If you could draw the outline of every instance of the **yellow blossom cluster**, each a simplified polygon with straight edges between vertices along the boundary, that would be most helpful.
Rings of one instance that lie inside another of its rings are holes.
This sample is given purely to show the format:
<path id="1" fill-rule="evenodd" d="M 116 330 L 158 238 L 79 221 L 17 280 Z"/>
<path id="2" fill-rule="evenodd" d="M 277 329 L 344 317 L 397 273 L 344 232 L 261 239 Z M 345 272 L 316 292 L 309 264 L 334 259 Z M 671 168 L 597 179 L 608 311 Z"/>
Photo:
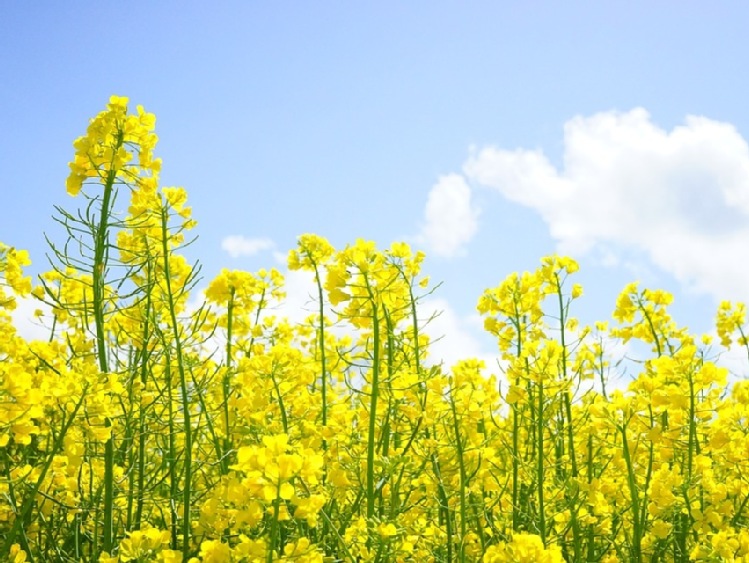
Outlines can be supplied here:
<path id="1" fill-rule="evenodd" d="M 495 363 L 468 357 L 449 366 L 429 354 L 435 333 L 421 303 L 435 288 L 421 271 L 425 255 L 402 242 L 381 250 L 373 241 L 358 240 L 339 249 L 318 235 L 303 234 L 288 255 L 288 270 L 306 272 L 314 286 L 304 321 L 292 321 L 277 315 L 285 297 L 283 275 L 274 268 L 251 272 L 223 270 L 206 283 L 182 252 L 194 223 L 185 190 L 159 186 L 154 117 L 139 107 L 131 115 L 126 98 L 113 97 L 76 143 L 67 192 L 84 196 L 84 211 L 59 211 L 68 239 L 52 244 L 53 267 L 31 282 L 28 253 L 0 243 L 0 559 L 14 561 L 334 563 L 340 561 L 407 562 L 542 562 L 749 561 L 749 384 L 730 375 L 720 362 L 720 349 L 736 345 L 748 350 L 746 308 L 740 303 L 721 303 L 715 319 L 719 345 L 693 335 L 670 316 L 670 294 L 629 284 L 617 299 L 611 320 L 583 326 L 572 313 L 584 290 L 571 279 L 579 267 L 570 257 L 548 256 L 535 271 L 512 273 L 480 296 L 477 309 L 497 344 Z M 49 331 L 41 341 L 22 338 L 9 315 L 20 298 L 39 301 L 36 321 Z M 627 345 L 628 357 L 615 355 Z"/>

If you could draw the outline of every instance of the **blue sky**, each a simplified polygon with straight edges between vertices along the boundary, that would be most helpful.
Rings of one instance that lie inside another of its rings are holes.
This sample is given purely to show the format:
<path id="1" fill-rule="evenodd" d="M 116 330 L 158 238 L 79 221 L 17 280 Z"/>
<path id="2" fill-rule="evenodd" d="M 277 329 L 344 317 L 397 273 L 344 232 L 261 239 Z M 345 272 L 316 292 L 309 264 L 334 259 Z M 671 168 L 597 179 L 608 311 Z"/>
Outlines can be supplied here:
<path id="1" fill-rule="evenodd" d="M 632 279 L 676 293 L 676 320 L 700 332 L 710 330 L 716 303 L 722 298 L 749 299 L 749 147 L 749 78 L 746 71 L 748 9 L 739 3 L 669 2 L 231 2 L 169 2 L 101 3 L 6 2 L 0 16 L 0 106 L 4 115 L 0 143 L 0 242 L 31 250 L 35 273 L 44 269 L 44 232 L 59 236 L 50 217 L 54 205 L 75 206 L 63 188 L 74 140 L 113 94 L 123 95 L 157 115 L 158 153 L 163 159 L 162 185 L 184 185 L 194 210 L 199 238 L 190 253 L 204 264 L 205 283 L 223 267 L 253 270 L 274 265 L 303 232 L 316 232 L 340 247 L 360 236 L 385 245 L 404 238 L 428 253 L 426 271 L 443 284 L 431 305 L 446 311 L 437 329 L 447 335 L 442 350 L 449 361 L 462 354 L 490 357 L 495 349 L 478 327 L 473 309 L 480 293 L 513 271 L 535 268 L 541 256 L 560 250 L 578 259 L 586 294 L 576 312 L 586 322 L 609 317 L 619 290 Z M 261 242 L 253 255 L 227 243 L 228 236 Z M 303 282 L 290 278 L 290 292 L 304 293 Z"/>

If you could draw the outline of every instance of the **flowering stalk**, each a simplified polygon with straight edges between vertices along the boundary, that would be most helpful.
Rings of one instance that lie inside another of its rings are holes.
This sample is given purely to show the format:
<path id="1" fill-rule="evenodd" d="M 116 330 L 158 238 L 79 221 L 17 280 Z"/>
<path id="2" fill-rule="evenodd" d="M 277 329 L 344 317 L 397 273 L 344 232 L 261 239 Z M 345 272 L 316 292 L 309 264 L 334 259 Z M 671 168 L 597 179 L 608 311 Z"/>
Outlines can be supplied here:
<path id="1" fill-rule="evenodd" d="M 367 520 L 371 521 L 375 511 L 375 451 L 377 416 L 377 405 L 379 392 L 380 360 L 380 331 L 378 309 L 372 295 L 373 348 L 372 374 L 368 432 L 367 445 L 366 482 Z"/>
<path id="2" fill-rule="evenodd" d="M 468 481 L 464 457 L 464 445 L 460 430 L 460 426 L 455 401 L 454 390 L 452 387 L 449 391 L 449 401 L 452 417 L 453 428 L 457 458 L 459 469 L 459 491 L 460 513 L 460 546 L 458 554 L 458 560 L 462 563 L 466 560 L 465 545 L 467 534 L 467 508 L 466 489 Z"/>
<path id="3" fill-rule="evenodd" d="M 167 206 L 163 206 L 161 217 L 161 226 L 163 261 L 164 281 L 166 288 L 167 307 L 174 343 L 181 395 L 185 445 L 184 450 L 184 478 L 182 503 L 183 507 L 182 524 L 182 552 L 185 560 L 189 559 L 190 551 L 191 516 L 192 498 L 192 446 L 193 442 L 189 392 L 185 368 L 180 327 L 176 316 L 175 293 L 172 287 L 172 276 L 170 260 L 171 252 L 169 248 L 168 221 Z"/>

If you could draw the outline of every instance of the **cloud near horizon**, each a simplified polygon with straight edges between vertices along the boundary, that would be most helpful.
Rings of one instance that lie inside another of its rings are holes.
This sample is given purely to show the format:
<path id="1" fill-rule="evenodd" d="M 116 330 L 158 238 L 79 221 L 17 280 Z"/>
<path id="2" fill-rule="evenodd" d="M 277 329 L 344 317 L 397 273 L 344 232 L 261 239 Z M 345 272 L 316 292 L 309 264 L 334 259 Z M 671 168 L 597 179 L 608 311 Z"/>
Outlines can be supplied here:
<path id="1" fill-rule="evenodd" d="M 684 124 L 667 131 L 655 124 L 645 109 L 637 108 L 627 112 L 607 111 L 588 117 L 577 116 L 565 123 L 562 167 L 556 168 L 542 151 L 521 149 L 509 150 L 489 146 L 477 151 L 464 164 L 463 173 L 475 185 L 492 189 L 511 201 L 536 210 L 547 224 L 560 252 L 579 257 L 594 250 L 610 255 L 622 250 L 642 251 L 658 268 L 672 275 L 687 289 L 711 295 L 717 299 L 749 299 L 749 261 L 744 258 L 749 247 L 749 146 L 733 125 L 697 116 L 687 116 Z"/>
<path id="2" fill-rule="evenodd" d="M 239 235 L 232 235 L 224 238 L 221 243 L 222 249 L 229 254 L 232 258 L 236 258 L 246 256 L 253 256 L 263 251 L 275 248 L 275 244 L 270 238 L 250 238 Z"/>
<path id="3" fill-rule="evenodd" d="M 465 246 L 474 236 L 478 228 L 479 208 L 472 202 L 471 191 L 464 177 L 459 174 L 450 174 L 439 178 L 437 182 L 430 190 L 424 212 L 424 220 L 419 234 L 415 239 L 421 244 L 425 244 L 433 254 L 446 258 L 450 258 L 465 254 Z"/>

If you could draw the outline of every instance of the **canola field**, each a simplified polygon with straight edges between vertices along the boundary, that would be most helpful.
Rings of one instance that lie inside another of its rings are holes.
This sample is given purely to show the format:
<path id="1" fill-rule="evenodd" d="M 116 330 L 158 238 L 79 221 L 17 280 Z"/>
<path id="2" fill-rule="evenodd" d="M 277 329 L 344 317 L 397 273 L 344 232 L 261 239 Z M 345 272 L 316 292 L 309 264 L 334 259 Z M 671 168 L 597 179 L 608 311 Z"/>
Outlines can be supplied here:
<path id="1" fill-rule="evenodd" d="M 51 268 L 33 281 L 23 270 L 31 263 L 27 252 L 0 244 L 0 559 L 10 561 L 185 562 L 562 562 L 749 561 L 749 381 L 728 382 L 728 370 L 720 366 L 719 354 L 731 345 L 749 349 L 745 306 L 723 302 L 716 316 L 717 339 L 690 334 L 669 317 L 670 294 L 628 285 L 618 298 L 611 320 L 584 327 L 574 318 L 574 304 L 584 291 L 574 280 L 577 263 L 568 257 L 545 257 L 536 271 L 512 274 L 479 297 L 477 307 L 499 348 L 495 367 L 470 358 L 448 367 L 430 355 L 429 325 L 418 304 L 435 289 L 420 269 L 425 255 L 400 242 L 384 250 L 362 239 L 338 250 L 321 237 L 305 233 L 287 256 L 290 270 L 308 270 L 317 288 L 307 321 L 294 324 L 276 314 L 273 306 L 284 299 L 284 279 L 277 270 L 225 271 L 205 283 L 183 254 L 196 226 L 183 188 L 160 187 L 154 116 L 115 95 L 76 141 L 66 186 L 72 205 L 53 214 L 68 238 L 50 241 Z M 27 341 L 16 330 L 10 314 L 21 298 L 39 300 L 38 321 L 48 329 L 47 339 Z M 612 387 L 610 380 L 619 359 L 610 352 L 631 342 L 648 351 L 625 390 Z M 208 285 L 203 300 L 197 293 L 198 283 Z"/>

